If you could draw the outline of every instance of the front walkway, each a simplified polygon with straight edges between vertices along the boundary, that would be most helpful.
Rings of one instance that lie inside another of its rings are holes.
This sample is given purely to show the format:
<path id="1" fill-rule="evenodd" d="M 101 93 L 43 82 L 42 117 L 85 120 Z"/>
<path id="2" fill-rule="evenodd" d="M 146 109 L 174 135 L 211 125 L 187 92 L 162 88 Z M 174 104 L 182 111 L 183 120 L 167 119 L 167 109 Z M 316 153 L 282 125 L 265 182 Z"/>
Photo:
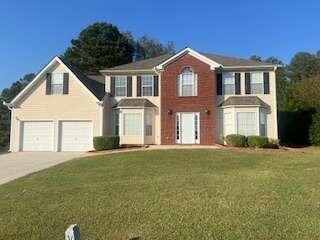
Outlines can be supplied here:
<path id="1" fill-rule="evenodd" d="M 17 152 L 19 153 L 0 154 L 0 184 L 2 184 L 35 172 L 42 170 L 74 158 L 79 157 L 86 156 L 82 153 L 62 152 Z"/>

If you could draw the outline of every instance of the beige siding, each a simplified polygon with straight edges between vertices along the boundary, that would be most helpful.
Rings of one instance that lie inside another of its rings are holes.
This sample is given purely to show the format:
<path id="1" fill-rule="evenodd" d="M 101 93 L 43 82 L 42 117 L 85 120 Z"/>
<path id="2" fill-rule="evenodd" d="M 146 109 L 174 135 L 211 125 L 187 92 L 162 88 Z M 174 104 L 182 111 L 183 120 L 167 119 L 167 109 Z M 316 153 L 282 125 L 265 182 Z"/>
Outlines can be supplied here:
<path id="1" fill-rule="evenodd" d="M 12 110 L 12 132 L 11 151 L 19 151 L 20 147 L 19 138 L 20 140 L 20 124 L 24 121 L 29 121 L 50 120 L 55 122 L 55 141 L 58 142 L 58 121 L 63 120 L 88 120 L 93 122 L 93 136 L 101 135 L 102 131 L 102 126 L 101 122 L 102 114 L 102 107 L 98 105 L 97 101 L 88 91 L 85 87 L 84 88 L 75 77 L 64 65 L 57 65 L 49 71 L 54 73 L 69 72 L 69 95 L 46 95 L 46 86 L 45 77 L 43 76 L 37 85 L 32 88 L 31 92 L 27 93 L 25 98 L 20 103 L 18 107 Z"/>
<path id="2" fill-rule="evenodd" d="M 226 95 L 217 97 L 217 103 L 220 104 L 224 100 L 231 96 L 256 96 L 258 97 L 270 106 L 270 110 L 267 114 L 267 137 L 274 139 L 278 139 L 277 115 L 276 92 L 276 84 L 275 71 L 269 72 L 270 90 L 270 94 L 258 94 L 252 95 L 254 94 L 246 95 L 245 92 L 245 72 L 241 72 L 241 95 Z M 221 124 L 223 117 L 223 113 L 221 109 L 217 109 L 217 130 L 218 128 L 217 134 L 217 138 L 221 144 L 223 142 L 222 138 L 223 134 L 223 123 Z M 252 111 L 252 108 L 237 108 L 241 111 Z M 235 111 L 230 108 L 223 111 Z"/>
<path id="3" fill-rule="evenodd" d="M 150 144 L 152 143 L 157 144 L 161 144 L 161 124 L 160 111 L 161 103 L 160 105 L 161 87 L 161 77 L 159 74 L 159 96 L 155 97 L 151 96 L 147 96 L 137 97 L 137 74 L 128 73 L 126 74 L 132 76 L 132 97 L 129 98 L 145 98 L 147 99 L 151 102 L 157 107 L 154 112 L 154 126 L 153 131 L 154 129 L 154 135 L 152 138 L 148 137 L 145 138 L 145 144 Z M 105 85 L 106 89 L 106 92 L 110 93 L 111 91 L 111 82 L 110 75 L 106 75 L 105 77 L 106 81 Z M 135 139 L 129 138 L 124 138 L 123 140 L 123 144 L 134 144 Z M 126 97 L 117 97 L 113 98 L 113 97 L 108 101 L 113 103 L 113 106 L 117 102 L 124 98 L 128 98 Z M 108 116 L 112 115 L 108 111 L 112 110 L 106 108 L 106 115 Z M 151 74 L 155 75 L 157 73 L 151 72 L 147 73 L 144 74 Z M 139 143 L 139 144 L 143 141 L 139 140 L 135 144 Z M 139 111 L 141 110 L 136 110 Z"/>

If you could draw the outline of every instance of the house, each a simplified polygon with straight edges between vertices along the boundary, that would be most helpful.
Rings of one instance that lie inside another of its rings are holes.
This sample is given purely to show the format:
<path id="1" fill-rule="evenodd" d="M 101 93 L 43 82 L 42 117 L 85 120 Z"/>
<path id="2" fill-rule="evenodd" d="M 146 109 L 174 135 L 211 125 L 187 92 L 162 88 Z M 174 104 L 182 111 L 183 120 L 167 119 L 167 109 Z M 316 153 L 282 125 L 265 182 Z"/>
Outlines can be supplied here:
<path id="1" fill-rule="evenodd" d="M 236 58 L 197 52 L 190 48 L 186 48 L 173 55 L 166 55 L 101 70 L 101 76 L 86 76 L 74 67 L 58 57 L 54 58 L 40 71 L 32 82 L 8 105 L 12 112 L 10 150 L 14 152 L 19 151 L 87 151 L 93 148 L 92 137 L 105 134 L 116 134 L 120 136 L 120 143 L 141 145 L 152 144 L 192 144 L 211 145 L 223 142 L 226 135 L 236 133 L 247 135 L 259 135 L 277 139 L 277 118 L 275 65 Z"/>

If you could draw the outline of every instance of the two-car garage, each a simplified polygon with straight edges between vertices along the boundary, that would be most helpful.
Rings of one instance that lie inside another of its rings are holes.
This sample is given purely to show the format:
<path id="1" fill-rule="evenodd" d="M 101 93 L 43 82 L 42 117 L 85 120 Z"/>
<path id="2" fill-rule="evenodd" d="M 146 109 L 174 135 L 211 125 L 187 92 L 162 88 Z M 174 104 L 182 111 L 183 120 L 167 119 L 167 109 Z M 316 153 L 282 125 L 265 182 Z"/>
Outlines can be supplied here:
<path id="1" fill-rule="evenodd" d="M 23 151 L 87 151 L 92 150 L 93 146 L 92 140 L 93 136 L 93 132 L 92 121 L 21 121 L 20 144 L 20 150 Z"/>

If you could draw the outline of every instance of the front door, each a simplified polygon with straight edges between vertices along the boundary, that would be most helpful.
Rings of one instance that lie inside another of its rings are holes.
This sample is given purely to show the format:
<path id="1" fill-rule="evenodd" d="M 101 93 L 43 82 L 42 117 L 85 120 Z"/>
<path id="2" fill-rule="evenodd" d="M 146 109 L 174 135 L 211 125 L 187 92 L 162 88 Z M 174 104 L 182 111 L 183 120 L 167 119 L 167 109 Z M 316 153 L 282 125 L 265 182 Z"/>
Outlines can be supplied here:
<path id="1" fill-rule="evenodd" d="M 180 121 L 176 122 L 181 126 L 178 127 L 182 130 L 177 133 L 181 135 L 178 138 L 178 143 L 185 144 L 195 144 L 199 143 L 199 113 L 196 113 L 192 112 L 190 113 L 177 113 L 179 116 Z"/>

